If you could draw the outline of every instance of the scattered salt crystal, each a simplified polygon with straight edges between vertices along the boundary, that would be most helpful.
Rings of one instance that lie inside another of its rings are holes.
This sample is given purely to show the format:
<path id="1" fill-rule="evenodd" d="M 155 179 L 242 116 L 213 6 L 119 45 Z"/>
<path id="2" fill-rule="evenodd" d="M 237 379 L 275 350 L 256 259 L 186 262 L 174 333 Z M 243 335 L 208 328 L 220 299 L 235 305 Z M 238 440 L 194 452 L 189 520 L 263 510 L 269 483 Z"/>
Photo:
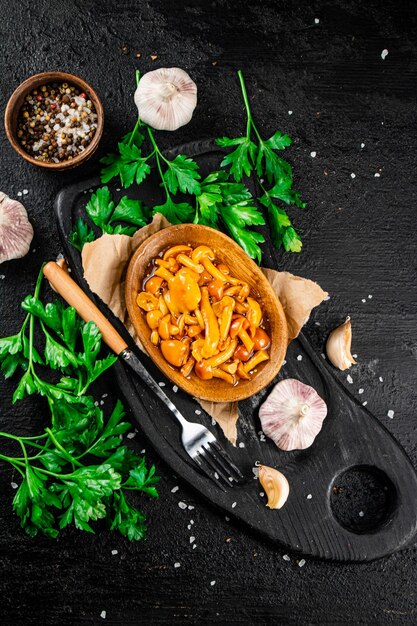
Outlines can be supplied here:
<path id="1" fill-rule="evenodd" d="M 356 174 L 352 172 L 350 175 L 353 180 L 356 176 Z"/>
<path id="2" fill-rule="evenodd" d="M 228 522 L 230 521 L 230 518 L 227 516 L 225 516 L 225 521 Z"/>
<path id="3" fill-rule="evenodd" d="M 179 486 L 175 486 L 171 489 L 171 493 L 175 493 L 179 490 Z"/>
<path id="4" fill-rule="evenodd" d="M 356 358 L 359 356 L 356 354 L 351 355 L 354 357 L 352 358 Z"/>
<path id="5" fill-rule="evenodd" d="M 5 275 L 3 274 L 0 275 L 0 280 L 4 280 L 5 279 Z"/>
<path id="6" fill-rule="evenodd" d="M 117 555 L 118 554 L 118 550 L 115 549 L 111 551 L 112 556 L 113 555 Z"/>
<path id="7" fill-rule="evenodd" d="M 283 366 L 285 366 L 287 362 L 284 358 L 283 362 Z"/>
<path id="8" fill-rule="evenodd" d="M 312 494 L 308 494 L 307 497 L 307 499 L 312 499 L 313 495 L 312 497 Z"/>
<path id="9" fill-rule="evenodd" d="M 363 394 L 364 393 L 364 389 L 362 388 L 361 387 L 358 391 L 359 394 Z"/>
<path id="10" fill-rule="evenodd" d="M 364 517 L 364 513 L 365 512 L 361 511 L 358 513 L 359 517 Z"/>
<path id="11" fill-rule="evenodd" d="M 213 419 L 212 418 L 211 423 L 214 427 L 215 426 L 217 422 L 215 421 L 217 420 Z"/>
<path id="12" fill-rule="evenodd" d="M 374 177 L 380 177 L 380 172 L 379 174 L 378 172 L 374 174 Z"/>
<path id="13" fill-rule="evenodd" d="M 362 299 L 362 301 L 361 299 L 362 303 L 366 303 L 366 299 Z"/>
<path id="14" fill-rule="evenodd" d="M 201 413 L 201 410 L 197 410 L 199 409 L 195 410 L 195 414 L 198 415 L 202 414 Z"/>
<path id="15" fill-rule="evenodd" d="M 312 151 L 310 154 L 311 157 L 314 158 L 316 157 L 317 153 L 316 151 Z"/>
<path id="16" fill-rule="evenodd" d="M 298 565 L 300 568 L 304 566 L 306 562 L 305 559 L 301 559 L 298 563 Z"/>
<path id="17" fill-rule="evenodd" d="M 289 561 L 290 561 L 290 559 L 289 555 L 285 554 L 284 554 L 282 558 L 284 559 L 282 560 Z"/>
<path id="18" fill-rule="evenodd" d="M 133 439 L 135 437 L 136 433 L 135 432 L 131 432 L 127 434 L 127 438 L 129 439 Z"/>
<path id="19" fill-rule="evenodd" d="M 321 353 L 321 356 L 324 360 L 326 357 L 327 356 L 323 353 Z"/>
<path id="20" fill-rule="evenodd" d="M 186 503 L 185 503 L 181 501 L 178 504 L 179 508 L 183 510 L 187 508 L 187 507 Z"/>
<path id="21" fill-rule="evenodd" d="M 116 188 L 116 192 L 120 192 L 121 190 L 121 188 Z"/>
<path id="22" fill-rule="evenodd" d="M 192 528 L 191 524 L 188 524 L 187 527 L 188 530 L 191 530 L 191 526 Z"/>
<path id="23" fill-rule="evenodd" d="M 383 382 L 383 377 L 380 376 L 379 378 L 379 382 Z"/>
<path id="24" fill-rule="evenodd" d="M 178 568 L 182 565 L 178 562 L 174 563 L 174 568 Z"/>
<path id="25" fill-rule="evenodd" d="M 100 616 L 102 619 L 106 619 L 106 612 L 104 609 L 100 614 Z"/>
<path id="26" fill-rule="evenodd" d="M 365 147 L 365 143 L 361 143 L 360 146 L 362 149 Z"/>
<path id="27" fill-rule="evenodd" d="M 173 387 L 173 392 L 176 393 L 177 393 L 178 389 L 178 387 L 179 386 L 175 385 Z"/>
<path id="28" fill-rule="evenodd" d="M 316 326 L 320 326 L 320 322 L 317 322 L 316 320 L 315 324 Z"/>
<path id="29" fill-rule="evenodd" d="M 354 383 L 353 382 L 353 380 L 351 376 L 349 375 L 347 375 L 347 382 L 350 384 Z"/>
<path id="30" fill-rule="evenodd" d="M 213 579 L 210 583 L 211 586 L 214 586 L 216 583 L 215 579 L 214 581 Z"/>
<path id="31" fill-rule="evenodd" d="M 94 404 L 97 408 L 99 406 L 99 402 L 97 401 L 95 401 Z"/>
<path id="32" fill-rule="evenodd" d="M 18 484 L 14 482 L 11 482 L 11 486 L 13 489 L 17 489 L 18 488 Z"/>
<path id="33" fill-rule="evenodd" d="M 17 196 L 20 197 L 22 196 L 22 192 L 18 191 L 20 192 L 17 192 Z"/>
<path id="34" fill-rule="evenodd" d="M 196 537 L 192 536 L 190 538 L 190 544 L 194 543 L 195 542 L 195 538 Z"/>
<path id="35" fill-rule="evenodd" d="M 394 411 L 392 410 L 388 410 L 387 416 L 391 419 L 393 419 L 394 415 Z"/>
<path id="36" fill-rule="evenodd" d="M 245 444 L 242 442 L 241 442 L 237 445 L 239 445 L 239 448 L 245 448 Z"/>
<path id="37" fill-rule="evenodd" d="M 26 195 L 30 192 L 26 189 L 22 189 L 24 190 L 22 191 L 23 195 Z"/>
<path id="38" fill-rule="evenodd" d="M 192 505 L 188 505 L 188 510 L 194 510 L 195 507 Z"/>
<path id="39" fill-rule="evenodd" d="M 384 59 L 386 58 L 388 54 L 388 50 L 386 49 L 385 49 L 381 52 L 381 56 L 382 60 L 386 60 Z"/>
<path id="40" fill-rule="evenodd" d="M 260 497 L 264 497 L 265 493 L 264 495 L 264 492 L 261 492 L 259 493 Z"/>
<path id="41" fill-rule="evenodd" d="M 366 401 L 365 401 L 361 404 L 364 406 L 366 406 L 368 402 Z"/>
<path id="42" fill-rule="evenodd" d="M 297 358 L 298 361 L 302 361 L 302 357 L 303 359 L 302 355 L 298 355 Z"/>
<path id="43" fill-rule="evenodd" d="M 372 299 L 373 296 L 371 295 L 373 294 L 369 294 L 368 297 L 368 299 Z"/>
<path id="44" fill-rule="evenodd" d="M 102 399 L 100 402 L 100 406 L 103 406 L 104 405 L 104 401 Z"/>
<path id="45" fill-rule="evenodd" d="M 165 386 L 165 382 L 160 382 L 157 384 L 161 387 L 164 387 Z"/>
<path id="46" fill-rule="evenodd" d="M 191 519 L 190 522 L 191 525 L 194 525 L 194 520 Z"/>
<path id="47" fill-rule="evenodd" d="M 233 504 L 232 502 L 232 508 L 235 508 L 237 504 L 235 501 Z"/>
<path id="48" fill-rule="evenodd" d="M 290 109 L 288 112 L 289 115 L 292 115 L 293 113 L 292 109 L 291 111 Z"/>
<path id="49" fill-rule="evenodd" d="M 197 546 L 197 544 L 193 544 L 193 548 L 194 550 Z"/>
<path id="50" fill-rule="evenodd" d="M 101 397 L 104 398 L 108 397 L 108 394 L 107 393 L 103 393 Z"/>
<path id="51" fill-rule="evenodd" d="M 143 449 L 139 452 L 142 454 L 145 454 L 146 450 L 147 449 Z"/>

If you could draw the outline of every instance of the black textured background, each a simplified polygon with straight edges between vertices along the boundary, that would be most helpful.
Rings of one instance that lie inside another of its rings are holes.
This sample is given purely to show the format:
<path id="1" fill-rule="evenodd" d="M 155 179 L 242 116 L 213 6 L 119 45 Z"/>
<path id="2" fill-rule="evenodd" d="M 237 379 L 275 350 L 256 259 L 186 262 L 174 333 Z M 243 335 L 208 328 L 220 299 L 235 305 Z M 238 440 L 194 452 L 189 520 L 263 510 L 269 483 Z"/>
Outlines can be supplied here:
<path id="1" fill-rule="evenodd" d="M 154 0 L 150 2 L 74 0 L 0 1 L 0 102 L 1 114 L 12 90 L 30 74 L 57 68 L 84 76 L 101 94 L 106 112 L 105 134 L 98 155 L 82 169 L 60 175 L 34 170 L 18 158 L 0 130 L 0 189 L 13 197 L 25 189 L 24 201 L 36 232 L 29 257 L 0 266 L 1 336 L 14 332 L 21 318 L 20 299 L 32 289 L 41 261 L 54 257 L 60 249 L 52 216 L 53 197 L 64 184 L 97 173 L 97 161 L 134 122 L 134 68 L 144 72 L 156 67 L 177 65 L 187 70 L 199 86 L 199 105 L 190 125 L 160 140 L 167 146 L 190 140 L 243 132 L 243 113 L 234 71 L 240 67 L 244 71 L 255 117 L 266 134 L 278 128 L 294 137 L 294 146 L 286 152 L 295 169 L 297 185 L 308 202 L 308 210 L 292 213 L 303 232 L 305 246 L 302 255 L 282 255 L 281 267 L 317 280 L 332 296 L 314 315 L 306 332 L 319 353 L 329 330 L 349 313 L 353 321 L 353 350 L 360 364 L 351 370 L 353 391 L 360 396 L 403 445 L 417 467 L 416 405 L 416 275 L 417 12 L 414 2 L 340 0 L 336 2 L 258 2 Z M 183 487 L 171 494 L 177 479 L 149 452 L 162 477 L 159 502 L 143 502 L 151 524 L 148 541 L 134 545 L 105 531 L 93 536 L 70 530 L 58 541 L 25 538 L 11 509 L 13 475 L 8 468 L 0 467 L 0 617 L 4 624 L 149 624 L 153 623 L 314 624 L 415 624 L 417 619 L 417 556 L 415 548 L 367 565 L 340 565 L 308 560 L 301 569 L 295 558 L 285 561 L 282 553 L 224 519 Z M 34 399 L 10 407 L 11 385 L 0 382 L 0 429 L 22 432 L 37 430 L 43 403 Z M 132 443 L 140 450 L 147 445 L 138 434 Z M 180 500 L 196 508 L 184 511 L 177 506 Z M 383 48 L 390 52 L 384 61 L 380 58 Z M 194 550 L 189 535 L 196 537 Z"/>

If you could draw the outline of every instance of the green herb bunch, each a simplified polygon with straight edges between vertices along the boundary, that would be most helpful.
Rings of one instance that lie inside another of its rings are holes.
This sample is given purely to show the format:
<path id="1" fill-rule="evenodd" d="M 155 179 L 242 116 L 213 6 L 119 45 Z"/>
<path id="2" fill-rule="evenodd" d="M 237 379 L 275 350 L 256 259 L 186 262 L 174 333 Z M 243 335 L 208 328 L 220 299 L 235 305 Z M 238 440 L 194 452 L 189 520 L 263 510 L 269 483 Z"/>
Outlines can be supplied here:
<path id="1" fill-rule="evenodd" d="M 42 280 L 41 270 L 33 296 L 27 296 L 21 305 L 27 314 L 20 330 L 16 335 L 0 339 L 0 361 L 3 374 L 8 378 L 20 372 L 21 377 L 13 396 L 13 402 L 35 393 L 46 397 L 51 416 L 51 423 L 41 434 L 29 437 L 0 432 L 0 440 L 12 440 L 18 447 L 17 457 L 0 453 L 0 459 L 12 465 L 22 479 L 13 502 L 13 507 L 21 521 L 21 525 L 30 536 L 40 533 L 56 538 L 61 530 L 72 523 L 79 529 L 92 532 L 91 522 L 106 518 L 111 529 L 116 529 L 131 540 L 140 540 L 146 533 L 145 516 L 126 498 L 126 492 L 132 489 L 157 498 L 155 467 L 147 468 L 144 458 L 139 457 L 122 443 L 121 436 L 133 426 L 125 420 L 122 403 L 118 401 L 107 423 L 102 412 L 93 396 L 86 393 L 91 384 L 114 363 L 117 357 L 110 355 L 100 360 L 101 336 L 94 322 L 83 323 L 72 307 L 65 307 L 58 301 L 44 305 L 39 296 Z M 42 339 L 35 347 L 35 323 L 39 328 Z M 53 382 L 44 378 L 48 368 L 54 372 Z"/>
<path id="2" fill-rule="evenodd" d="M 172 224 L 187 223 L 197 223 L 224 230 L 240 245 L 251 258 L 261 261 L 262 251 L 259 244 L 264 243 L 264 237 L 251 227 L 266 225 L 264 216 L 243 180 L 254 172 L 263 193 L 258 200 L 267 210 L 272 238 L 276 246 L 292 252 L 299 252 L 302 246 L 300 237 L 294 228 L 287 213 L 276 201 L 305 207 L 298 193 L 292 189 L 292 167 L 276 153 L 291 144 L 291 139 L 278 131 L 268 140 L 262 139 L 254 123 L 250 109 L 242 73 L 238 73 L 247 115 L 246 136 L 234 139 L 224 138 L 217 140 L 217 144 L 223 148 L 235 148 L 223 160 L 218 171 L 211 172 L 203 181 L 197 163 L 191 157 L 181 154 L 172 159 L 168 158 L 158 146 L 154 130 L 138 119 L 132 132 L 124 136 L 116 152 L 102 158 L 101 182 L 105 185 L 93 193 L 86 206 L 87 215 L 101 233 L 119 233 L 131 235 L 137 228 L 146 224 L 156 212 L 162 213 Z M 123 196 L 116 207 L 107 184 L 114 179 L 118 179 L 122 188 L 127 189 L 135 183 L 140 186 L 153 170 L 159 178 L 165 197 L 162 204 L 149 209 L 140 201 Z M 77 219 L 69 241 L 80 250 L 85 243 L 94 239 L 95 233 L 81 217 Z"/>

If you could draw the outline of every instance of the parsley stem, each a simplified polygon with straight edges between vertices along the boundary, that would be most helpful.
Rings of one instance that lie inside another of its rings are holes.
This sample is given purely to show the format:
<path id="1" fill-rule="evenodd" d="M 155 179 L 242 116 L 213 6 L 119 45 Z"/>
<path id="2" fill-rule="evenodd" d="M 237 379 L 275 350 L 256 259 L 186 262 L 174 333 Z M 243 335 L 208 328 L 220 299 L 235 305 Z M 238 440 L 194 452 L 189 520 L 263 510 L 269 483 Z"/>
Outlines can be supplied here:
<path id="1" fill-rule="evenodd" d="M 160 156 L 166 163 L 170 163 L 162 154 L 159 149 L 153 136 L 151 128 L 147 126 L 148 135 L 154 149 L 156 162 L 160 177 L 166 193 L 167 201 L 170 197 L 169 191 L 165 181 L 160 162 Z"/>
<path id="2" fill-rule="evenodd" d="M 54 436 L 50 428 L 49 427 L 45 429 L 56 448 L 60 450 L 64 456 L 70 463 L 74 465 L 75 464 L 79 466 L 80 467 L 83 465 L 79 462 L 69 453 L 65 449 Z"/>
<path id="3" fill-rule="evenodd" d="M 34 331 L 34 322 L 35 318 L 33 314 L 30 312 L 29 333 L 29 358 L 28 369 L 33 373 L 33 353 Z M 41 285 L 43 277 L 43 268 L 46 263 L 43 263 L 40 270 L 37 280 L 34 293 L 34 298 L 38 300 Z"/>
<path id="4" fill-rule="evenodd" d="M 131 134 L 129 140 L 127 144 L 128 147 L 131 147 L 131 145 L 134 139 L 136 133 L 138 129 L 141 124 L 141 121 L 139 117 L 138 118 Z"/>
<path id="5" fill-rule="evenodd" d="M 246 133 L 249 140 L 250 138 L 250 132 L 251 128 L 252 128 L 261 144 L 264 143 L 254 123 L 252 116 L 248 97 L 245 83 L 242 71 L 238 69 L 238 76 L 240 83 L 241 90 L 244 102 L 247 115 L 247 129 Z"/>

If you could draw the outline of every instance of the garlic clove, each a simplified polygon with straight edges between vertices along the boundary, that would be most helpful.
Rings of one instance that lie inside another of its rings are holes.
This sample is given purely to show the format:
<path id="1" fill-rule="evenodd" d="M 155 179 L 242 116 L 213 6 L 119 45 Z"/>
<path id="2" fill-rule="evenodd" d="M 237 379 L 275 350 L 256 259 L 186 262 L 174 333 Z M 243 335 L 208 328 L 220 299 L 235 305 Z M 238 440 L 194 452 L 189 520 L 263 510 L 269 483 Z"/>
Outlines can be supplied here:
<path id="1" fill-rule="evenodd" d="M 339 326 L 332 331 L 329 336 L 326 345 L 326 352 L 329 359 L 334 366 L 343 371 L 351 367 L 351 365 L 356 363 L 351 354 L 351 349 L 352 331 L 350 317 L 347 317 L 344 323 Z"/>
<path id="2" fill-rule="evenodd" d="M 261 406 L 259 414 L 263 432 L 274 441 L 280 449 L 288 451 L 307 448 L 311 446 L 322 427 L 323 422 L 327 414 L 327 407 L 325 402 L 312 387 L 294 379 L 286 379 L 277 383 L 265 402 Z"/>
<path id="3" fill-rule="evenodd" d="M 21 203 L 8 197 L 5 193 L 0 192 L 0 264 L 9 260 L 23 257 L 28 253 L 34 232 L 31 224 L 30 224 L 26 210 Z"/>
<path id="4" fill-rule="evenodd" d="M 282 508 L 288 498 L 290 490 L 288 480 L 282 473 L 275 469 L 264 465 L 258 465 L 258 478 L 268 498 L 266 506 L 272 509 L 278 509 Z"/>
<path id="5" fill-rule="evenodd" d="M 140 80 L 134 96 L 135 103 L 138 109 L 140 119 L 154 129 L 173 131 L 186 124 L 190 121 L 197 103 L 197 86 L 183 69 L 175 68 L 161 68 L 144 74 Z"/>

